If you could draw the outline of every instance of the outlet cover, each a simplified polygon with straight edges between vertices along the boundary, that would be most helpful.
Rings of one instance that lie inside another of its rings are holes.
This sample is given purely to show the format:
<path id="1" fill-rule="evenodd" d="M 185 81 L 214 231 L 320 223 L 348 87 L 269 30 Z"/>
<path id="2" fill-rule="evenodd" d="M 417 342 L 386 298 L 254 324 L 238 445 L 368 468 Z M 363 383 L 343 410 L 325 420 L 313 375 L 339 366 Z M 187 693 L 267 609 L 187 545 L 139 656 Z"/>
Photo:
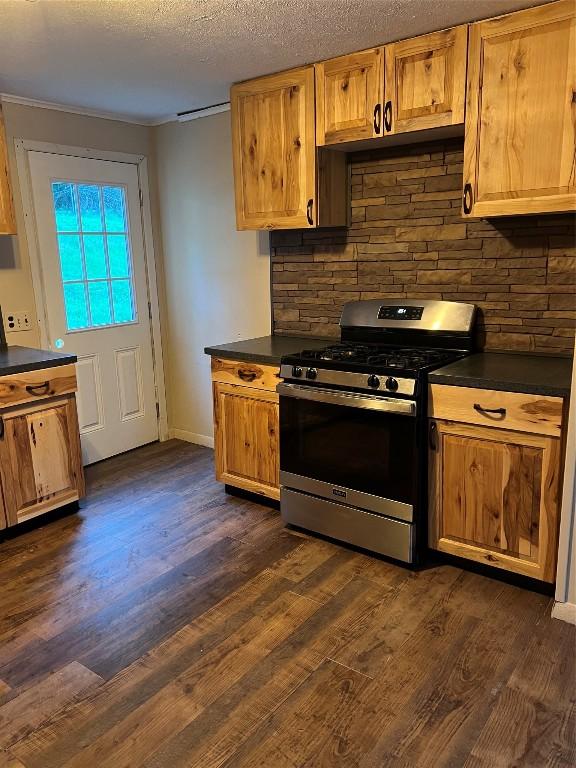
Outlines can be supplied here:
<path id="1" fill-rule="evenodd" d="M 24 311 L 13 312 L 9 311 L 7 314 L 5 324 L 7 332 L 23 332 L 31 329 L 30 318 L 28 312 Z"/>

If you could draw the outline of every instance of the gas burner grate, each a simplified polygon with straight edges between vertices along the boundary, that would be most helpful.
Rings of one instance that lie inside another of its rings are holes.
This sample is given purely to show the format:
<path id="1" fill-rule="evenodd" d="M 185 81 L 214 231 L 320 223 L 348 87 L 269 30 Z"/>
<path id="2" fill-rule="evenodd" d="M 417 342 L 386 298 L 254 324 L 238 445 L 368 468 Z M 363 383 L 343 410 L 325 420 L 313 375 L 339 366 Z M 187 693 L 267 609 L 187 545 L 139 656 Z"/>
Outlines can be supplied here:
<path id="1" fill-rule="evenodd" d="M 417 370 L 433 365 L 440 365 L 455 359 L 454 351 L 417 348 L 401 348 L 387 347 L 383 345 L 350 344 L 334 344 L 320 350 L 304 350 L 299 355 L 303 361 L 329 361 L 356 364 L 370 366 L 384 366 L 392 368 Z"/>

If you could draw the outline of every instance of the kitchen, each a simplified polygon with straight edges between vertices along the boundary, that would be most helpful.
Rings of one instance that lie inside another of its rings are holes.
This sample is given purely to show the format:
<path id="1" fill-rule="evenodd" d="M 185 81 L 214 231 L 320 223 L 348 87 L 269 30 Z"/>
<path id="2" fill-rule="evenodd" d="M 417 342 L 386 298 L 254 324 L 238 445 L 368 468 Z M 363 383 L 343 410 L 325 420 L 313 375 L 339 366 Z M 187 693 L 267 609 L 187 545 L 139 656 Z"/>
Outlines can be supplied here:
<path id="1" fill-rule="evenodd" d="M 574 331 L 574 130 L 568 118 L 573 88 L 574 3 L 560 1 L 529 8 L 498 3 L 452 8 L 441 23 L 395 20 L 399 28 L 309 57 L 255 70 L 231 88 L 230 103 L 197 120 L 185 115 L 153 126 L 61 110 L 8 94 L 2 99 L 13 207 L 0 246 L 0 295 L 7 341 L 0 385 L 2 407 L 3 571 L 13 577 L 4 607 L 0 661 L 0 717 L 8 765 L 465 765 L 543 765 L 555 749 L 569 765 L 575 748 L 565 728 L 573 669 L 574 570 L 570 570 L 574 467 L 574 413 L 569 409 Z M 88 334 L 77 305 L 67 304 L 49 282 L 61 271 L 64 286 L 84 283 L 91 320 L 94 282 L 109 283 L 111 322 Z M 136 334 L 136 313 L 125 315 L 118 287 L 134 275 L 132 308 L 146 304 L 146 282 L 138 284 L 139 257 L 148 287 L 150 337 L 81 348 L 106 329 Z M 99 178 L 93 162 L 129 165 L 139 168 L 133 209 L 130 182 L 103 165 L 100 223 L 88 225 L 88 190 Z M 133 230 L 141 209 L 144 248 L 131 240 L 132 273 L 109 255 Z M 65 276 L 61 244 L 76 236 L 83 246 L 82 277 Z M 70 203 L 41 204 L 55 178 L 77 186 Z M 87 248 L 105 242 L 107 273 L 91 278 Z M 541 708 L 550 721 L 550 736 L 539 741 L 531 713 Z M 150 411 L 146 384 L 153 383 L 159 410 L 153 424 L 143 424 Z M 110 196 L 116 188 L 127 189 L 120 218 Z M 18 347 L 52 349 L 31 361 Z M 114 425 L 114 388 L 118 387 L 120 417 Z M 104 380 L 112 364 L 118 366 L 114 386 Z M 89 385 L 102 372 L 102 395 Z"/>

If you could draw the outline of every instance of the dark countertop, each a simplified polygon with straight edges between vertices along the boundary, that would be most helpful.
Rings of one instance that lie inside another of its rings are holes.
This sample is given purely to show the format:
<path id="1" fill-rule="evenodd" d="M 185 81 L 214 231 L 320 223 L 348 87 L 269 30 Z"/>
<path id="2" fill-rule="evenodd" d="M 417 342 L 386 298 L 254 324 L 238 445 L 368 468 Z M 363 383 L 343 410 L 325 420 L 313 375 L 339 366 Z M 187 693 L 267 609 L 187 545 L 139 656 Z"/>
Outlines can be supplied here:
<path id="1" fill-rule="evenodd" d="M 486 352 L 474 354 L 436 370 L 428 375 L 429 382 L 440 384 L 553 396 L 568 396 L 570 392 L 572 364 L 572 358 L 509 352 Z"/>
<path id="2" fill-rule="evenodd" d="M 205 353 L 209 355 L 229 359 L 273 365 L 279 365 L 281 357 L 299 352 L 305 349 L 320 349 L 339 340 L 333 337 L 312 337 L 271 335 L 262 337 L 215 346 L 205 348 Z"/>
<path id="3" fill-rule="evenodd" d="M 59 366 L 77 362 L 77 357 L 73 355 L 54 352 L 24 347 L 16 346 L 0 347 L 0 376 L 25 372 L 27 371 Z"/>

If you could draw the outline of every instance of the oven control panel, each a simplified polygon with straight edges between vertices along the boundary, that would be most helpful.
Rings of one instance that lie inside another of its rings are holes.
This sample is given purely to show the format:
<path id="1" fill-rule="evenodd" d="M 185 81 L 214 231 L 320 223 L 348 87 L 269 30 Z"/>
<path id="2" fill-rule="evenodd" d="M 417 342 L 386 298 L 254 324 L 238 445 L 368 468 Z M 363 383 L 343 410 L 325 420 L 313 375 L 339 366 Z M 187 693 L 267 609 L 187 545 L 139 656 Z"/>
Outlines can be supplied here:
<path id="1" fill-rule="evenodd" d="M 309 383 L 316 385 L 333 385 L 368 390 L 385 394 L 395 395 L 399 394 L 411 396 L 415 396 L 416 384 L 415 379 L 365 373 L 324 369 L 311 366 L 289 365 L 281 364 L 280 377 L 287 380 L 296 380 L 304 384 Z"/>
<path id="2" fill-rule="evenodd" d="M 391 320 L 406 321 L 421 320 L 424 309 L 424 306 L 405 305 L 391 306 L 381 306 L 378 313 L 378 320 Z"/>

